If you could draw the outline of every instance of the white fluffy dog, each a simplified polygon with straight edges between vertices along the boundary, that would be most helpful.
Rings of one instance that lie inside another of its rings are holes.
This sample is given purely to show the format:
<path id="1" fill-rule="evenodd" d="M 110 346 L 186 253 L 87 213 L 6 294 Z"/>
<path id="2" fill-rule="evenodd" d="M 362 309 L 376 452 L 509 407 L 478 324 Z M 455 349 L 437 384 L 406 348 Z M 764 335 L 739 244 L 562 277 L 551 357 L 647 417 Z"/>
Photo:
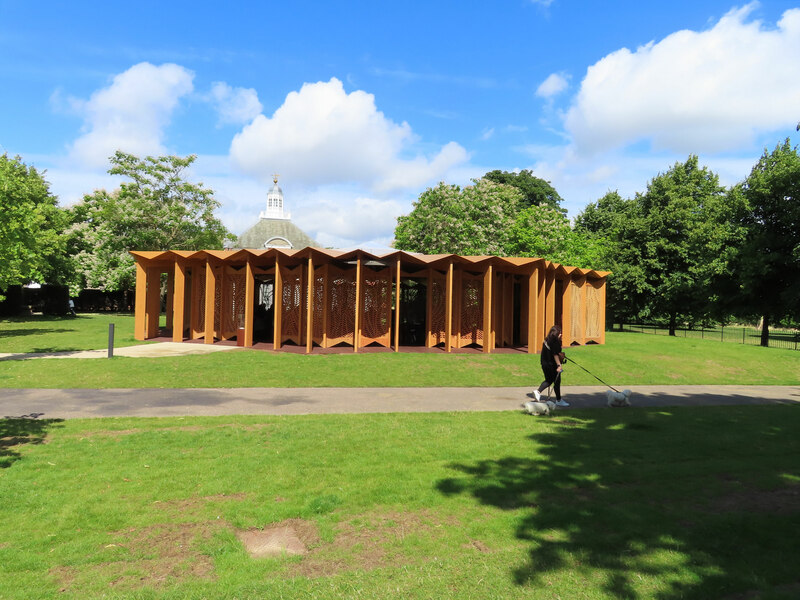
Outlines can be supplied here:
<path id="1" fill-rule="evenodd" d="M 627 407 L 631 406 L 630 400 L 631 390 L 627 389 L 620 392 L 609 389 L 610 390 L 606 390 L 607 402 L 607 407 Z"/>
<path id="2" fill-rule="evenodd" d="M 545 415 L 549 415 L 555 411 L 557 405 L 553 402 L 548 400 L 549 401 L 528 401 L 522 404 L 525 411 L 529 414 L 537 416 Z"/>

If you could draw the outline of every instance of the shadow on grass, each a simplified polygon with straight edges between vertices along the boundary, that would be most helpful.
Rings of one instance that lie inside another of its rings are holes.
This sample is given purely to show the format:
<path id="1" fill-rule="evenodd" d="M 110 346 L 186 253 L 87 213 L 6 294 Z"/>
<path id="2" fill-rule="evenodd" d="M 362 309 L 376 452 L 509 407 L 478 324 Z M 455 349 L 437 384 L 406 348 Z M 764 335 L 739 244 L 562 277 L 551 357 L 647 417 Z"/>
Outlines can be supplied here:
<path id="1" fill-rule="evenodd" d="M 797 590 L 800 549 L 800 445 L 797 434 L 800 423 L 800 408 L 792 406 L 727 407 L 577 411 L 532 421 L 531 455 L 488 458 L 471 463 L 449 465 L 456 474 L 436 484 L 444 495 L 469 494 L 482 504 L 521 513 L 515 536 L 529 547 L 527 562 L 513 568 L 512 577 L 519 586 L 539 587 L 568 572 L 571 581 L 582 581 L 614 598 L 759 598 L 761 591 L 783 599 L 782 589 Z"/>
<path id="2" fill-rule="evenodd" d="M 75 332 L 75 329 L 47 328 L 31 328 L 29 329 L 12 329 L 0 330 L 0 339 L 5 338 L 13 338 L 34 335 L 39 335 L 59 333 L 66 333 Z"/>
<path id="3" fill-rule="evenodd" d="M 20 447 L 29 444 L 39 444 L 43 443 L 49 430 L 64 420 L 62 419 L 38 419 L 36 413 L 17 417 L 7 417 L 0 418 L 0 469 L 11 467 L 17 461 L 21 459 Z"/>

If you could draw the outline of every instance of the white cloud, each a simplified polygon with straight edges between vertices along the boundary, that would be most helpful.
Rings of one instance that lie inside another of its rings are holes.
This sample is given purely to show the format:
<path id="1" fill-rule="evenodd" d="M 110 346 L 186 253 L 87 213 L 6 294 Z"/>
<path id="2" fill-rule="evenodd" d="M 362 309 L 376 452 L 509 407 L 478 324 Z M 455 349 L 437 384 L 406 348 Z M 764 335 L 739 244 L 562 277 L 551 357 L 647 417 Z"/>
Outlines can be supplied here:
<path id="1" fill-rule="evenodd" d="M 118 149 L 138 155 L 166 153 L 163 144 L 164 131 L 180 98 L 192 91 L 194 73 L 176 64 L 153 65 L 145 62 L 135 65 L 126 71 L 115 76 L 109 86 L 93 93 L 87 101 L 71 101 L 71 106 L 83 115 L 85 133 L 74 142 L 70 149 L 70 157 L 81 165 L 92 168 L 107 166 L 109 157 Z"/>
<path id="2" fill-rule="evenodd" d="M 566 75 L 558 73 L 553 73 L 546 78 L 538 87 L 536 91 L 536 95 L 543 98 L 549 99 L 565 90 L 568 86 L 568 79 Z"/>
<path id="3" fill-rule="evenodd" d="M 565 125 L 578 152 L 590 154 L 647 140 L 657 149 L 686 153 L 714 152 L 739 148 L 752 143 L 759 133 L 774 131 L 796 123 L 800 92 L 800 8 L 786 11 L 774 29 L 768 29 L 759 21 L 746 21 L 757 4 L 752 3 L 728 13 L 709 30 L 698 32 L 685 30 L 674 33 L 658 42 L 652 42 L 632 52 L 624 48 L 607 56 L 589 68 L 577 96 L 566 117 Z"/>
<path id="4" fill-rule="evenodd" d="M 223 82 L 215 82 L 212 87 L 210 95 L 211 100 L 218 112 L 220 123 L 227 124 L 245 124 L 260 114 L 263 108 L 255 90 L 251 88 L 234 88 Z"/>
<path id="5" fill-rule="evenodd" d="M 363 186 L 379 191 L 418 186 L 438 177 L 451 167 L 467 159 L 467 152 L 459 145 L 451 141 L 431 157 L 421 156 L 405 158 L 417 140 L 408 123 L 396 124 L 375 108 L 374 95 L 358 90 L 348 94 L 339 80 L 333 78 L 329 82 L 307 83 L 299 91 L 288 94 L 283 105 L 270 117 L 260 115 L 235 136 L 231 144 L 230 155 L 235 165 L 243 171 L 267 181 L 271 173 L 277 172 L 288 179 L 308 185 L 342 182 L 360 182 Z"/>
<path id="6" fill-rule="evenodd" d="M 485 128 L 480 137 L 481 141 L 486 141 L 493 137 L 493 136 L 495 132 L 495 128 L 491 127 L 493 128 Z"/>

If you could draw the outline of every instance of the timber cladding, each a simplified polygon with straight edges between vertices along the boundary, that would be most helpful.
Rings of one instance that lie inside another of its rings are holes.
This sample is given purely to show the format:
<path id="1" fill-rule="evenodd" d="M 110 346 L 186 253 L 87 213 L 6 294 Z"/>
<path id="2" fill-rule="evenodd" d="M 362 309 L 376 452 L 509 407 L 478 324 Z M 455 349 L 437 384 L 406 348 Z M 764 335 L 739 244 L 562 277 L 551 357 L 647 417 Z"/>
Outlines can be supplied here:
<path id="1" fill-rule="evenodd" d="M 234 341 L 242 346 L 299 348 L 308 353 L 336 347 L 393 349 L 438 348 L 448 352 L 467 347 L 489 353 L 498 348 L 515 348 L 535 354 L 553 323 L 562 326 L 564 345 L 604 343 L 606 272 L 560 265 L 543 258 L 445 255 L 425 255 L 400 251 L 333 250 L 309 247 L 301 249 L 170 251 L 131 251 L 136 263 L 135 338 L 141 340 L 166 336 L 177 342 L 200 339 L 209 344 Z M 158 326 L 164 312 L 166 327 Z"/>

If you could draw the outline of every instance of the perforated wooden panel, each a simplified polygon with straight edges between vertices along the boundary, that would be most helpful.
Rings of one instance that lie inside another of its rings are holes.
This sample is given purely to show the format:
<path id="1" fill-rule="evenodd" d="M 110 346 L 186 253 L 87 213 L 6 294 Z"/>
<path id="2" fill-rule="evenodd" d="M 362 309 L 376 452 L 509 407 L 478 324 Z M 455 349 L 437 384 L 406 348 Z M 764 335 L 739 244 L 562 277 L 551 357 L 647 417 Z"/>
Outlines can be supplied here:
<path id="1" fill-rule="evenodd" d="M 391 316 L 392 283 L 391 272 L 388 268 L 377 272 L 370 270 L 366 270 L 364 275 L 362 289 L 361 336 L 361 345 L 376 343 L 388 347 L 390 343 Z"/>
<path id="2" fill-rule="evenodd" d="M 483 285 L 482 276 L 474 276 L 464 273 L 462 279 L 461 314 L 457 343 L 457 347 L 464 347 L 471 344 L 483 344 L 484 337 L 483 326 Z"/>

